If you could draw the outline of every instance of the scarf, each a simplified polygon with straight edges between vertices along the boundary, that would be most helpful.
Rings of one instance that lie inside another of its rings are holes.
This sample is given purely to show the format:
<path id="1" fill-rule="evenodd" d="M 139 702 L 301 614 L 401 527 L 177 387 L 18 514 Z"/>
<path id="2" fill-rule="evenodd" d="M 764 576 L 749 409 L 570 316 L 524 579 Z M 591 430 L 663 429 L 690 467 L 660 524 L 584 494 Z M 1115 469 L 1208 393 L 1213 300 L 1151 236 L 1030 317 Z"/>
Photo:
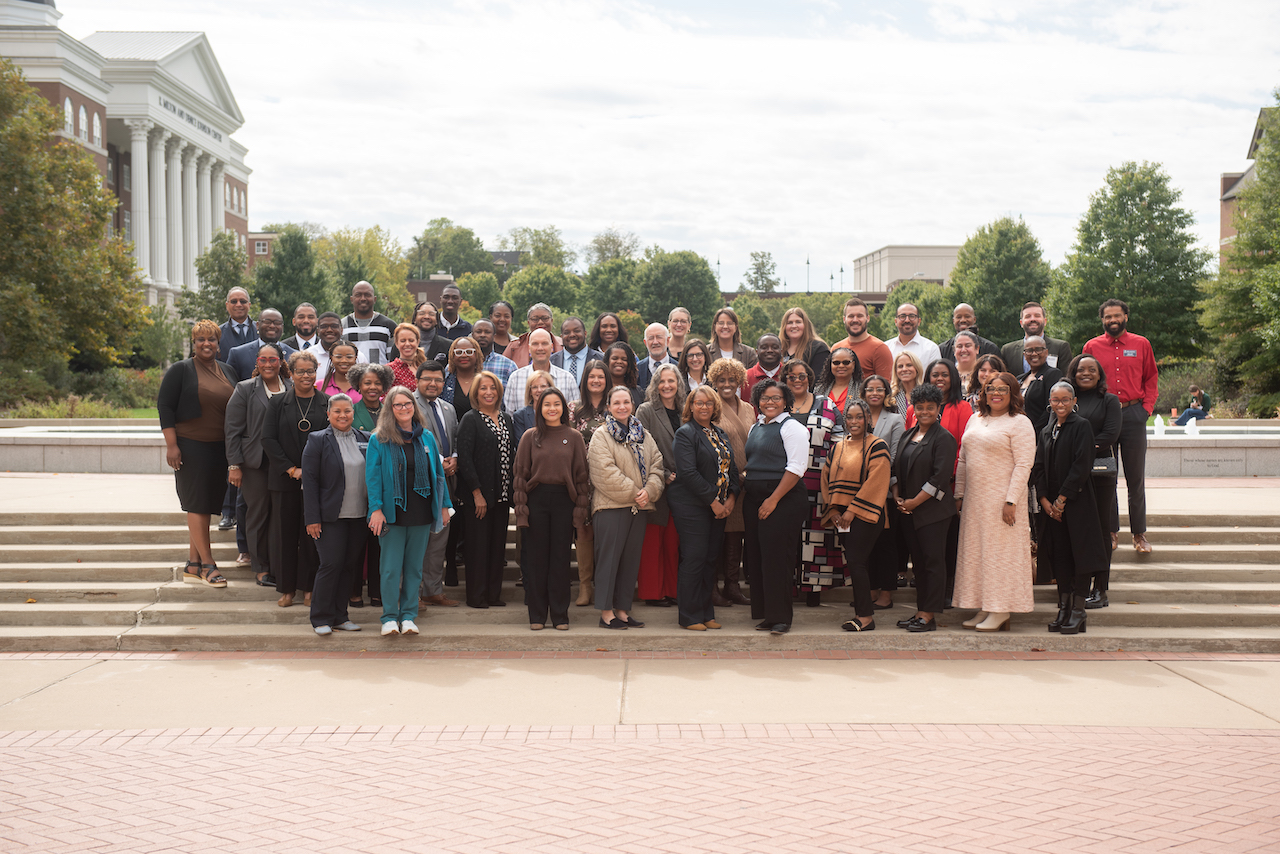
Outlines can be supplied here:
<path id="1" fill-rule="evenodd" d="M 606 419 L 604 426 L 610 436 L 617 442 L 628 444 L 637 457 L 641 483 L 646 480 L 647 472 L 645 463 L 643 446 L 645 435 L 644 428 L 635 416 L 630 416 L 625 425 L 610 414 Z"/>
<path id="2" fill-rule="evenodd" d="M 717 500 L 724 504 L 728 496 L 730 462 L 732 458 L 732 451 L 720 432 L 712 426 L 702 428 L 718 457 L 718 465 L 716 485 L 717 493 Z"/>
<path id="3" fill-rule="evenodd" d="M 400 429 L 400 435 L 406 444 L 412 445 L 414 456 L 414 477 L 413 490 L 423 498 L 430 500 L 432 495 L 431 473 L 430 464 L 421 437 L 423 427 L 415 422 L 412 432 Z M 406 463 L 402 462 L 394 468 L 393 481 L 394 502 L 396 507 L 402 510 L 407 508 L 407 492 L 405 480 Z M 403 445 L 401 451 L 403 462 Z"/>

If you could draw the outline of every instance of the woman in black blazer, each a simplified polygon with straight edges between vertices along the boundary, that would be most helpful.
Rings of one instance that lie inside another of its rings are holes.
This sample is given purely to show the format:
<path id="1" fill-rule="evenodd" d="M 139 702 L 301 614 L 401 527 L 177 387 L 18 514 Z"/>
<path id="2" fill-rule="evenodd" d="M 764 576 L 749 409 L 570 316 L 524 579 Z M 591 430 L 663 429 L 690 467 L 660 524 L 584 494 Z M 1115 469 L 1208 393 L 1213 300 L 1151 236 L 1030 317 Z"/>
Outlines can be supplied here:
<path id="1" fill-rule="evenodd" d="M 1061 380 L 1051 388 L 1049 398 L 1054 417 L 1039 434 L 1036 459 L 1031 478 L 1042 513 L 1047 518 L 1039 550 L 1049 552 L 1058 585 L 1059 609 L 1055 620 L 1048 625 L 1048 631 L 1069 634 L 1086 632 L 1086 600 L 1093 574 L 1106 565 L 1107 557 L 1093 489 L 1090 482 L 1095 451 L 1094 436 L 1088 421 L 1075 412 L 1076 396 L 1070 383 Z"/>
<path id="2" fill-rule="evenodd" d="M 1094 356 L 1082 354 L 1073 359 L 1066 370 L 1066 378 L 1076 389 L 1078 414 L 1088 422 L 1094 433 L 1094 460 L 1112 460 L 1112 467 L 1109 474 L 1094 474 L 1091 478 L 1106 557 L 1105 567 L 1094 574 L 1093 587 L 1087 599 L 1086 609 L 1108 608 L 1108 596 L 1111 554 L 1116 547 L 1119 527 L 1117 489 L 1117 473 L 1115 447 L 1121 429 L 1122 413 L 1120 402 L 1117 396 L 1108 392 L 1105 370 Z"/>
<path id="3" fill-rule="evenodd" d="M 1048 410 L 1049 390 L 1054 384 L 1063 378 L 1062 371 L 1047 364 L 1048 350 L 1043 338 L 1034 336 L 1025 340 L 1023 354 L 1031 369 L 1018 377 L 1023 395 L 1026 415 L 1030 418 L 1037 434 L 1050 422 L 1050 415 Z"/>
<path id="4" fill-rule="evenodd" d="M 489 371 L 479 371 L 471 385 L 469 400 L 472 408 L 460 420 L 457 433 L 459 497 L 467 527 L 464 543 L 467 606 L 475 608 L 502 607 L 507 603 L 501 599 L 509 515 L 513 498 L 513 474 L 517 441 L 511 416 L 500 410 L 504 387 L 498 377 Z"/>
<path id="5" fill-rule="evenodd" d="M 302 480 L 304 515 L 308 535 L 316 540 L 319 562 L 312 597 L 310 620 L 316 633 L 323 636 L 331 634 L 332 630 L 359 631 L 360 627 L 348 619 L 348 593 L 360 568 L 367 535 L 367 490 L 364 472 L 364 459 L 370 435 L 354 427 L 354 403 L 348 395 L 338 394 L 330 397 L 327 415 L 329 426 L 309 436 L 302 457 Z"/>
<path id="6" fill-rule="evenodd" d="M 316 390 L 318 361 L 309 351 L 298 351 L 290 355 L 289 365 L 294 387 L 284 394 L 273 398 L 264 419 L 262 444 L 268 460 L 268 489 L 271 503 L 270 564 L 276 577 L 276 591 L 281 594 L 276 604 L 283 608 L 294 604 L 294 595 L 300 590 L 307 594 L 304 603 L 309 606 L 318 560 L 315 543 L 306 533 L 303 521 L 303 498 L 301 486 L 303 450 L 310 435 L 326 427 L 329 397 Z"/>
<path id="7" fill-rule="evenodd" d="M 722 627 L 715 619 L 712 597 L 726 521 L 733 510 L 740 487 L 738 467 L 728 435 L 717 425 L 721 412 L 720 396 L 710 385 L 701 385 L 685 398 L 682 415 L 683 425 L 676 431 L 672 446 L 676 478 L 667 488 L 666 496 L 679 539 L 679 557 L 677 598 L 679 623 L 684 628 L 699 631 Z"/>
<path id="8" fill-rule="evenodd" d="M 910 394 L 917 422 L 902 438 L 894 468 L 897 481 L 893 486 L 893 497 L 905 523 L 908 544 L 912 557 L 917 589 L 917 614 L 896 624 L 912 632 L 936 631 L 936 614 L 945 608 L 947 530 L 957 510 L 952 490 L 952 482 L 958 450 L 956 439 L 937 422 L 944 399 L 941 390 L 931 384 L 917 385 Z"/>

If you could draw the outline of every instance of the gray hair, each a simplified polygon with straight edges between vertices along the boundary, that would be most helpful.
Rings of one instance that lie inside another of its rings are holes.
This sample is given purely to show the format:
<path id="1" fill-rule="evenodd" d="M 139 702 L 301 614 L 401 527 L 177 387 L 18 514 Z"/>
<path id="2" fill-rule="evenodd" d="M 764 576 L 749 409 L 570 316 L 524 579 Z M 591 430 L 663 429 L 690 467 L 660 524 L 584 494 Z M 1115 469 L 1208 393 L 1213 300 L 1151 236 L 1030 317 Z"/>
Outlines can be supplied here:
<path id="1" fill-rule="evenodd" d="M 536 309 L 541 309 L 550 314 L 555 315 L 551 308 L 551 307 L 544 303 L 540 302 L 530 306 L 526 313 L 526 317 L 530 316 Z"/>
<path id="2" fill-rule="evenodd" d="M 644 334 L 645 338 L 651 330 L 657 329 L 661 329 L 665 335 L 669 335 L 669 329 L 663 324 L 658 322 L 654 322 L 645 327 Z"/>
<path id="3" fill-rule="evenodd" d="M 658 390 L 659 381 L 663 374 L 668 371 L 672 372 L 676 378 L 677 384 L 676 396 L 674 402 L 676 411 L 682 411 L 684 402 L 688 392 L 687 386 L 684 379 L 681 375 L 677 365 L 662 362 L 657 368 L 651 378 L 646 390 L 646 401 L 656 409 L 664 409 Z"/>
<path id="4" fill-rule="evenodd" d="M 1069 382 L 1065 380 L 1060 380 L 1053 385 L 1050 389 L 1050 395 L 1054 392 L 1060 390 L 1065 390 L 1069 392 L 1073 398 L 1076 397 L 1076 391 L 1073 385 Z"/>
<path id="5" fill-rule="evenodd" d="M 1034 341 L 1039 341 L 1043 345 L 1047 347 L 1047 343 L 1046 339 L 1042 336 L 1038 335 L 1029 336 L 1024 339 L 1024 350 L 1027 343 Z"/>

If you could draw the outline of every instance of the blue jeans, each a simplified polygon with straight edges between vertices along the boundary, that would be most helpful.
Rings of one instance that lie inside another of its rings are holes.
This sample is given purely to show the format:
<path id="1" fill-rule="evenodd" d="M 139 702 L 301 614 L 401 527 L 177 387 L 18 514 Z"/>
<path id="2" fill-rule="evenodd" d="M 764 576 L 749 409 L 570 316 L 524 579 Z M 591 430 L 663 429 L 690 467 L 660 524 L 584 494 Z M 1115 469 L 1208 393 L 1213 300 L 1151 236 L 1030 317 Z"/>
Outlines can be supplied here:
<path id="1" fill-rule="evenodd" d="M 417 619 L 418 606 L 423 564 L 430 532 L 430 525 L 411 526 L 387 525 L 380 539 L 381 552 L 379 566 L 383 606 L 382 623 Z"/>
<path id="2" fill-rule="evenodd" d="M 1201 421 L 1205 419 L 1207 414 L 1204 410 L 1192 407 L 1188 407 L 1182 411 L 1174 423 L 1177 426 L 1184 426 L 1193 418 Z"/>

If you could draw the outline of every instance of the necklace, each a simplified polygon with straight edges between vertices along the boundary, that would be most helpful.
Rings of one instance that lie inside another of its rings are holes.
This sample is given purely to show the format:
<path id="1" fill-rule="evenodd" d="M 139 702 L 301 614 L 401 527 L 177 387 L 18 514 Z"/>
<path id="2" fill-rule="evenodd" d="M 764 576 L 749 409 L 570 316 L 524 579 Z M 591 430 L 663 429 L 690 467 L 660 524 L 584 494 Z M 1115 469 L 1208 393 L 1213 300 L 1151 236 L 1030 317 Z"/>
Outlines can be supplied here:
<path id="1" fill-rule="evenodd" d="M 302 410 L 301 404 L 297 402 L 296 395 L 295 400 L 299 409 L 300 419 L 298 422 L 298 427 L 299 431 L 309 433 L 312 425 L 308 418 L 310 410 L 315 400 L 314 393 L 308 400 L 307 409 L 305 413 Z"/>

